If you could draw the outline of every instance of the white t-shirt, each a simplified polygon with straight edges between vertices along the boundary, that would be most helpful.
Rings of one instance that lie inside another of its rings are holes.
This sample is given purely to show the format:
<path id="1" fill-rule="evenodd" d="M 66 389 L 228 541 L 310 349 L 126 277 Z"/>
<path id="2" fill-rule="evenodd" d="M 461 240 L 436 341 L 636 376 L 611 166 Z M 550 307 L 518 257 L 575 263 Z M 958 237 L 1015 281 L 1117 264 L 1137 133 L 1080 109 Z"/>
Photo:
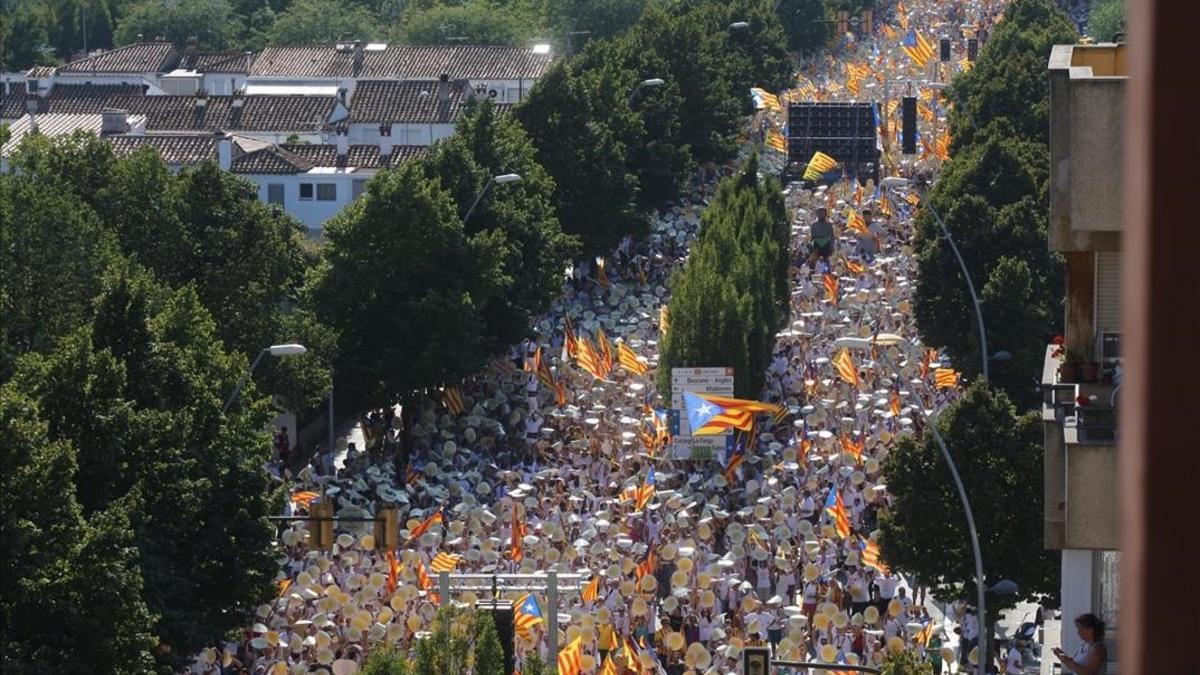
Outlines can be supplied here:
<path id="1" fill-rule="evenodd" d="M 1017 675 L 1022 672 L 1023 664 L 1023 659 L 1019 650 L 1011 647 L 1008 651 L 1006 659 L 1006 673 L 1009 675 Z"/>
<path id="2" fill-rule="evenodd" d="M 962 637 L 966 640 L 975 640 L 978 636 L 978 619 L 972 614 L 967 614 L 962 621 Z"/>
<path id="3" fill-rule="evenodd" d="M 887 600 L 891 600 L 895 595 L 897 583 L 895 579 L 887 575 L 876 575 L 875 582 L 879 589 L 880 598 Z"/>

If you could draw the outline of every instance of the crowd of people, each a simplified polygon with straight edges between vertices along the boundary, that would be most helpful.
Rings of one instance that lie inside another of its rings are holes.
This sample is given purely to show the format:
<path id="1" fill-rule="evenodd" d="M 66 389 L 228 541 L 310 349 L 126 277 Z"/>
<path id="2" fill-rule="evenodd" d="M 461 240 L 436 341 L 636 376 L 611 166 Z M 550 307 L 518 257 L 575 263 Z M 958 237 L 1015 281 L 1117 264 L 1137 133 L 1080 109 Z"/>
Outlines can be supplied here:
<path id="1" fill-rule="evenodd" d="M 415 411 L 376 410 L 364 422 L 368 447 L 349 453 L 340 467 L 321 457 L 293 476 L 289 514 L 331 501 L 339 517 L 371 517 L 386 506 L 402 511 L 399 550 L 379 553 L 369 524 L 340 524 L 332 551 L 315 550 L 303 521 L 280 530 L 279 598 L 262 606 L 244 639 L 204 650 L 196 659 L 196 673 L 355 672 L 371 649 L 386 643 L 408 650 L 429 629 L 439 603 L 475 603 L 476 591 L 438 595 L 437 570 L 491 574 L 555 572 L 580 576 L 551 608 L 544 593 L 533 594 L 543 620 L 518 633 L 517 658 L 547 649 L 546 631 L 559 630 L 559 646 L 582 638 L 582 673 L 599 673 L 608 658 L 652 672 L 735 673 L 742 648 L 761 644 L 779 659 L 879 665 L 889 650 L 905 650 L 944 666 L 965 661 L 972 643 L 970 610 L 959 603 L 952 611 L 963 623 L 958 651 L 944 646 L 944 623 L 929 614 L 919 582 L 893 573 L 879 555 L 876 524 L 890 506 L 880 467 L 896 438 L 922 433 L 924 416 L 954 395 L 954 387 L 935 387 L 936 357 L 921 347 L 912 321 L 912 221 L 920 197 L 902 184 L 886 189 L 869 180 L 790 184 L 784 191 L 792 223 L 791 324 L 779 334 L 763 400 L 783 405 L 786 414 L 762 417 L 754 433 L 736 436 L 745 460 L 732 467 L 728 453 L 701 461 L 679 455 L 655 433 L 657 412 L 667 407 L 653 384 L 670 275 L 684 260 L 714 182 L 737 166 L 705 167 L 688 198 L 659 215 L 645 240 L 624 242 L 604 266 L 582 265 L 565 281 L 563 295 L 533 328 L 536 335 L 453 392 L 462 400 L 430 397 Z M 888 100 L 890 83 L 918 76 L 897 35 L 876 34 L 842 42 L 832 59 L 816 58 L 802 70 L 796 97 L 815 94 L 823 100 Z M 987 29 L 999 4 L 956 4 L 913 0 L 878 12 L 882 20 L 935 34 L 944 23 Z M 603 381 L 575 365 L 566 353 L 567 325 L 578 335 L 604 334 L 642 358 L 649 374 L 618 366 Z M 885 176 L 936 170 L 940 159 L 931 149 L 911 157 L 889 148 Z M 759 150 L 763 172 L 781 172 L 784 157 L 747 141 L 740 156 Z M 565 389 L 555 392 L 525 366 L 542 359 Z M 864 64 L 871 73 L 849 88 L 844 63 Z M 940 110 L 921 126 L 928 139 L 946 124 Z M 836 366 L 840 354 L 850 355 L 853 378 Z M 851 209 L 862 223 L 850 228 Z"/>

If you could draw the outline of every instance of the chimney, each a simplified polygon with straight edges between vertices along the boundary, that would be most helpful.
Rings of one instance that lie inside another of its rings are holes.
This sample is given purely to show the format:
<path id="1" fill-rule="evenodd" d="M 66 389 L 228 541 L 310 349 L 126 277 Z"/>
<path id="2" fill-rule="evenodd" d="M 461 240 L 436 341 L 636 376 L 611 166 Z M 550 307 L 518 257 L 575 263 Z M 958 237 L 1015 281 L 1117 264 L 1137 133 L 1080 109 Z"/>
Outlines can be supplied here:
<path id="1" fill-rule="evenodd" d="M 355 40 L 353 43 L 353 53 L 352 58 L 353 70 L 353 74 L 356 78 L 361 71 L 364 63 L 365 54 L 364 51 L 364 46 L 360 40 Z"/>
<path id="2" fill-rule="evenodd" d="M 245 101 L 245 93 L 244 89 L 234 89 L 231 99 L 231 108 L 243 108 Z"/>
<path id="3" fill-rule="evenodd" d="M 127 110 L 107 108 L 102 111 L 102 117 L 101 136 L 103 137 L 127 133 L 130 131 Z"/>
<path id="4" fill-rule="evenodd" d="M 206 90 L 202 89 L 198 89 L 195 95 L 195 108 L 199 110 L 205 108 L 207 104 L 207 94 Z"/>
<path id="5" fill-rule="evenodd" d="M 187 61 L 185 65 L 194 69 L 196 65 L 196 61 L 199 55 L 198 40 L 196 36 L 190 36 L 187 40 L 184 54 Z"/>
<path id="6" fill-rule="evenodd" d="M 217 139 L 217 152 L 219 168 L 224 171 L 231 171 L 233 155 L 233 141 L 225 135 L 224 132 L 218 130 L 214 133 Z"/>
<path id="7" fill-rule="evenodd" d="M 339 125 L 336 130 L 336 141 L 337 163 L 337 167 L 344 167 L 347 165 L 349 149 L 348 128 L 344 125 Z"/>
<path id="8" fill-rule="evenodd" d="M 379 147 L 380 165 L 383 166 L 387 165 L 392 152 L 392 141 L 391 137 L 392 127 L 392 123 L 385 123 L 380 125 L 379 131 L 380 135 Z"/>
<path id="9" fill-rule="evenodd" d="M 450 98 L 450 92 L 449 77 L 447 73 L 442 73 L 439 78 L 438 93 L 438 99 L 440 104 L 445 104 L 449 102 Z"/>

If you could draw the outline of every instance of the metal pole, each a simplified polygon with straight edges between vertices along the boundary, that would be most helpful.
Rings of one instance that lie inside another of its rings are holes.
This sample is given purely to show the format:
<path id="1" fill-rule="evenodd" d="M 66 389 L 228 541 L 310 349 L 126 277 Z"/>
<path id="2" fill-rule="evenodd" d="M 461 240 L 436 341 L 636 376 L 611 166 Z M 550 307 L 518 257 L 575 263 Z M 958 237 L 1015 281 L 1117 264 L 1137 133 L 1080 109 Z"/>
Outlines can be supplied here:
<path id="1" fill-rule="evenodd" d="M 443 599 L 443 602 L 450 602 L 450 580 L 448 571 L 443 571 L 438 573 L 438 582 L 439 592 Z"/>
<path id="2" fill-rule="evenodd" d="M 237 397 L 240 391 L 265 354 L 269 351 L 269 348 L 263 348 L 256 357 L 249 368 L 241 377 L 237 383 L 233 391 L 222 407 L 221 411 L 223 415 Z"/>
<path id="3" fill-rule="evenodd" d="M 976 314 L 978 323 L 981 345 L 981 355 L 982 373 L 986 383 L 989 379 L 989 371 L 988 366 L 989 356 L 984 319 L 980 303 L 970 274 L 964 260 L 945 223 L 929 201 L 925 198 L 925 203 L 937 221 L 959 264 L 966 281 Z"/>
<path id="4" fill-rule="evenodd" d="M 558 649 L 558 634 L 557 617 L 558 595 L 558 584 L 557 573 L 552 570 L 547 573 L 547 614 L 546 621 L 548 625 L 547 635 L 548 645 L 548 663 L 557 665 Z"/>
<path id="5" fill-rule="evenodd" d="M 467 222 L 478 204 L 484 195 L 494 182 L 494 177 L 489 179 L 474 201 L 463 219 L 464 224 Z"/>

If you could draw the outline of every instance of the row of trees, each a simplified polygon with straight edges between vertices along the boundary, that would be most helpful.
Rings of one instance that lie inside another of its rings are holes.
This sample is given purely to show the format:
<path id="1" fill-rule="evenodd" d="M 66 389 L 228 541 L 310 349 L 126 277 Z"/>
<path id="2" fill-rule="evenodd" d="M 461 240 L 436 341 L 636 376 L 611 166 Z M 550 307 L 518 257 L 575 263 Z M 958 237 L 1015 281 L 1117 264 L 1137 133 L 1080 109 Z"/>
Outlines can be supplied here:
<path id="1" fill-rule="evenodd" d="M 399 41 L 412 44 L 442 44 L 449 43 L 521 45 L 535 39 L 551 40 L 563 51 L 574 51 L 589 41 L 610 39 L 626 33 L 648 8 L 663 10 L 677 6 L 664 0 L 474 0 L 459 2 L 432 0 L 398 3 L 367 0 L 100 0 L 12 0 L 0 8 L 0 59 L 9 70 L 62 62 L 85 50 L 111 47 L 160 36 L 181 45 L 193 37 L 204 50 L 256 50 L 268 45 L 311 44 L 353 38 L 375 41 Z M 782 0 L 763 5 L 781 19 L 791 51 L 808 51 L 820 48 L 831 36 L 829 20 L 837 9 L 856 11 L 863 0 Z"/>
<path id="2" fill-rule="evenodd" d="M 266 364 L 257 382 L 284 396 L 298 412 L 320 401 L 328 387 L 326 357 L 332 355 L 332 333 L 301 308 L 290 311 L 310 257 L 294 220 L 261 204 L 248 184 L 209 165 L 172 175 L 151 150 L 116 159 L 107 143 L 82 134 L 55 140 L 28 138 L 10 159 L 15 171 L 0 177 L 0 379 L 0 471 L 2 482 L 0 631 L 5 666 L 20 670 L 50 663 L 66 671 L 144 672 L 171 667 L 249 620 L 256 605 L 272 597 L 274 530 L 264 518 L 278 508 L 268 474 L 270 408 L 252 383 L 227 415 L 222 405 L 254 354 L 273 342 L 299 340 L 311 347 L 306 358 Z"/>
<path id="3" fill-rule="evenodd" d="M 661 342 L 658 388 L 667 399 L 671 396 L 671 369 L 677 367 L 735 367 L 735 395 L 755 399 L 761 391 L 777 333 L 787 321 L 790 292 L 788 275 L 790 227 L 778 181 L 758 175 L 758 156 L 751 156 L 735 175 L 720 183 L 716 196 L 702 216 L 700 236 L 691 249 L 688 262 L 671 280 L 670 327 Z"/>
<path id="4" fill-rule="evenodd" d="M 1049 152 L 1048 147 L 1049 92 L 1046 65 L 1052 45 L 1075 42 L 1075 33 L 1066 16 L 1048 0 L 1013 0 L 981 52 L 973 69 L 956 77 L 947 93 L 954 106 L 949 119 L 953 154 L 927 198 L 954 236 L 978 290 L 987 326 L 989 349 L 1010 351 L 1012 360 L 993 369 L 990 376 L 1022 409 L 1034 406 L 1039 398 L 1034 383 L 1041 371 L 1044 348 L 1062 321 L 1063 278 L 1061 257 L 1047 249 Z M 979 338 L 973 306 L 958 265 L 931 211 L 924 209 L 917 218 L 914 242 L 919 272 L 914 294 L 914 314 L 926 343 L 947 349 L 957 367 L 971 378 L 979 372 Z"/>

